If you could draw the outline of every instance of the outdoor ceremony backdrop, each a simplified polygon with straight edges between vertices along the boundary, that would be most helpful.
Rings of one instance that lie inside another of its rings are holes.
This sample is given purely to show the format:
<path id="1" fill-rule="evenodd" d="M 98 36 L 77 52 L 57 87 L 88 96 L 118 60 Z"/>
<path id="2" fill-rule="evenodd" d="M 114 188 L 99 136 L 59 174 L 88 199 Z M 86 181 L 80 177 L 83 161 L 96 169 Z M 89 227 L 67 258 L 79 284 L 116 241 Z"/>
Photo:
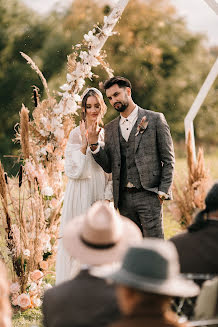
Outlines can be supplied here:
<path id="1" fill-rule="evenodd" d="M 130 0 L 120 22 L 114 29 L 120 33 L 109 38 L 104 48 L 107 54 L 107 60 L 116 75 L 123 75 L 130 79 L 133 85 L 133 100 L 142 107 L 164 113 L 170 126 L 175 143 L 184 140 L 184 118 L 217 56 L 218 48 L 208 48 L 204 41 L 204 36 L 189 31 L 184 21 L 167 0 L 153 0 L 145 2 L 137 0 Z M 8 173 L 17 173 L 16 158 L 8 158 L 3 155 L 17 155 L 18 146 L 12 142 L 14 135 L 14 126 L 19 120 L 19 112 L 23 102 L 31 111 L 34 107 L 32 96 L 32 85 L 38 86 L 41 90 L 41 95 L 43 99 L 43 89 L 38 77 L 20 54 L 20 50 L 30 56 L 40 68 L 48 82 L 50 90 L 58 91 L 60 86 L 65 82 L 67 56 L 71 51 L 71 47 L 80 42 L 84 34 L 91 29 L 96 22 L 103 22 L 103 17 L 111 11 L 110 5 L 101 6 L 93 0 L 75 0 L 67 11 L 62 13 L 52 12 L 46 17 L 41 17 L 17 0 L 0 1 L 0 105 L 0 159 Z M 207 97 L 195 122 L 197 143 L 218 144 L 218 100 L 217 93 L 218 81 L 216 80 Z M 96 68 L 95 72 L 99 77 L 94 78 L 92 83 L 88 80 L 88 85 L 96 86 L 107 77 L 105 72 L 100 68 Z M 108 105 L 108 112 L 104 120 L 105 123 L 115 117 L 116 112 Z"/>

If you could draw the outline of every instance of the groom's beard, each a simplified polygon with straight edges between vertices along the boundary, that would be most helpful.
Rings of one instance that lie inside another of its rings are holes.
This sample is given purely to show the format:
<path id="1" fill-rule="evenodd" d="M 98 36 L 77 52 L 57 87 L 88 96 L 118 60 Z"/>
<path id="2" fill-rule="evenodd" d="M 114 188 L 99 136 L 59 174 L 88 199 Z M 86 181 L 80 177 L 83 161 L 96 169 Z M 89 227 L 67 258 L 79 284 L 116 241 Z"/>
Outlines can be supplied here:
<path id="1" fill-rule="evenodd" d="M 129 104 L 129 102 L 127 101 L 123 103 L 121 102 L 117 102 L 113 104 L 115 105 L 113 105 L 116 111 L 117 110 L 119 112 L 124 112 L 128 106 Z"/>

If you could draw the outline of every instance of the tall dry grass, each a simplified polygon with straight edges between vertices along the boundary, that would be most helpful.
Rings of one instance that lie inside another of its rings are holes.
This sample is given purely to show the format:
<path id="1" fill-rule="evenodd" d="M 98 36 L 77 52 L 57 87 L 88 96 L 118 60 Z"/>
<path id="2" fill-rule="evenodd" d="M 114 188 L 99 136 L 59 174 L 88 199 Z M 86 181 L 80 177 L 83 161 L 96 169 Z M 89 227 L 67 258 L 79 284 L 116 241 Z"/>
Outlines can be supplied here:
<path id="1" fill-rule="evenodd" d="M 187 146 L 187 176 L 185 180 L 182 176 L 181 180 L 177 172 L 176 181 L 173 185 L 173 194 L 174 198 L 172 202 L 168 207 L 176 221 L 178 221 L 182 229 L 186 229 L 192 222 L 195 215 L 198 210 L 203 209 L 205 205 L 204 201 L 207 191 L 210 187 L 211 181 L 209 174 L 209 170 L 205 166 L 204 156 L 203 149 L 200 148 L 198 151 L 196 163 L 194 160 L 193 150 L 192 145 L 191 134 L 190 131 L 188 135 Z"/>

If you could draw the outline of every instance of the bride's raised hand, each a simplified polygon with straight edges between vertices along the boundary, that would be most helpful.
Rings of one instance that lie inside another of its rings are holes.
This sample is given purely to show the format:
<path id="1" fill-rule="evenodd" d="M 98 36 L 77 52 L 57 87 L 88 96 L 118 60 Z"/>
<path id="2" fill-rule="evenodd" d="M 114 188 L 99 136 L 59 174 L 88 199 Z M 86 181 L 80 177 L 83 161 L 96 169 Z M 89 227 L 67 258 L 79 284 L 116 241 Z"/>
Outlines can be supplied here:
<path id="1" fill-rule="evenodd" d="M 87 132 L 84 120 L 81 120 L 80 123 L 80 130 L 82 141 L 81 151 L 84 153 L 84 151 L 85 153 L 88 145 L 87 136 Z"/>
<path id="2" fill-rule="evenodd" d="M 90 144 L 94 144 L 98 142 L 98 138 L 101 128 L 99 128 L 97 122 L 94 122 L 93 124 L 89 126 L 88 131 L 88 143 Z"/>

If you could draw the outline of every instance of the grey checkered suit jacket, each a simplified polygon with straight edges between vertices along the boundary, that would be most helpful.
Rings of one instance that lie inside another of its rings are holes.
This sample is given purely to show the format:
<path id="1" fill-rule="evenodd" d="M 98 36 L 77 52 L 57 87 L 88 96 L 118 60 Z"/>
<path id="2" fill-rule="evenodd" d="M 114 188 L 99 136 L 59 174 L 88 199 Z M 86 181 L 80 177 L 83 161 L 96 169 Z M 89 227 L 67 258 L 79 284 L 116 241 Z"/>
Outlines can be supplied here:
<path id="1" fill-rule="evenodd" d="M 137 127 L 143 116 L 146 116 L 148 121 L 148 125 L 144 132 L 135 136 L 135 145 L 132 149 L 132 155 L 135 156 L 135 161 L 139 174 L 142 187 L 146 190 L 156 192 L 161 191 L 169 195 L 171 199 L 171 189 L 175 159 L 174 158 L 174 149 L 169 127 L 163 114 L 140 108 L 139 107 L 137 123 Z M 112 172 L 114 204 L 116 208 L 118 207 L 119 197 L 120 176 L 121 158 L 120 152 L 119 133 L 118 129 L 120 117 L 119 116 L 105 126 L 105 148 L 101 147 L 99 152 L 93 155 L 97 163 L 108 173 Z"/>

